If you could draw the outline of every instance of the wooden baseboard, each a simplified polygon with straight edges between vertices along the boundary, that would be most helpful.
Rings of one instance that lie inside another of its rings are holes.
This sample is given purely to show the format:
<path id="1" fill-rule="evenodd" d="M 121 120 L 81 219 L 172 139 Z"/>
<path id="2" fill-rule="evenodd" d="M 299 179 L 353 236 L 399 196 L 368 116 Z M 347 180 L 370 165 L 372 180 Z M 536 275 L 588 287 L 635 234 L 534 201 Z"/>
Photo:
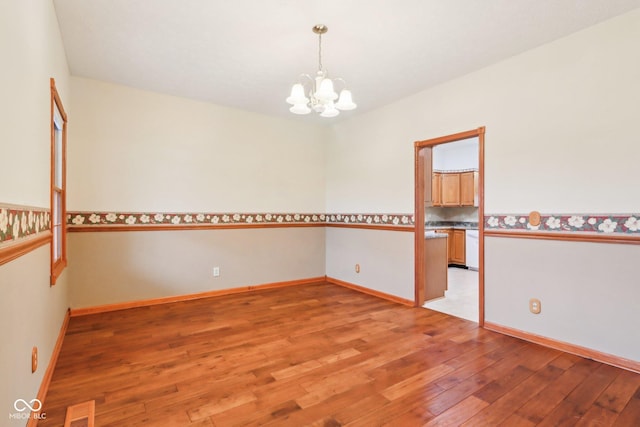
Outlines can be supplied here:
<path id="1" fill-rule="evenodd" d="M 71 309 L 71 317 L 87 315 L 148 306 L 178 302 L 218 296 L 228 295 L 259 290 L 271 289 L 299 285 L 325 283 L 325 276 L 289 281 L 271 283 L 209 291 L 198 293 L 134 301 L 110 304 L 83 308 Z"/>
<path id="2" fill-rule="evenodd" d="M 600 362 L 631 371 L 636 373 L 640 373 L 640 362 L 624 358 L 576 345 L 553 339 L 512 328 L 489 322 L 484 322 L 484 328 L 507 335 L 565 352 Z"/>
<path id="3" fill-rule="evenodd" d="M 389 294 L 374 290 L 358 285 L 330 277 L 326 277 L 326 282 L 332 284 L 337 285 L 354 290 L 370 295 L 374 296 L 404 305 L 414 307 L 414 301 L 406 299 Z"/>
<path id="4" fill-rule="evenodd" d="M 44 404 L 45 399 L 57 362 L 68 327 L 70 316 L 70 310 L 68 309 L 66 313 L 54 348 L 46 370 L 44 375 L 36 398 L 41 402 L 41 409 Z M 28 420 L 27 427 L 33 427 L 37 426 L 38 418 L 33 416 L 33 412 L 32 415 Z"/>

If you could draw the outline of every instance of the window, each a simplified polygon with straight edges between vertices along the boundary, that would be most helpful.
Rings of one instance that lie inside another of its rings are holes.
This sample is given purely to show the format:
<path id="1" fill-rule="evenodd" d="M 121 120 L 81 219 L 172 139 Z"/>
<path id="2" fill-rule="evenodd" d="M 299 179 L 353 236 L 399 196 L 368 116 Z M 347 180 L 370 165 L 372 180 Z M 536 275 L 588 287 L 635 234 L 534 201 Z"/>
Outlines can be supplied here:
<path id="1" fill-rule="evenodd" d="M 51 285 L 55 284 L 57 279 L 61 274 L 67 263 L 66 254 L 66 149 L 67 117 L 60 98 L 55 86 L 55 81 L 52 77 L 50 81 L 51 91 L 51 229 L 52 233 L 51 256 Z"/>

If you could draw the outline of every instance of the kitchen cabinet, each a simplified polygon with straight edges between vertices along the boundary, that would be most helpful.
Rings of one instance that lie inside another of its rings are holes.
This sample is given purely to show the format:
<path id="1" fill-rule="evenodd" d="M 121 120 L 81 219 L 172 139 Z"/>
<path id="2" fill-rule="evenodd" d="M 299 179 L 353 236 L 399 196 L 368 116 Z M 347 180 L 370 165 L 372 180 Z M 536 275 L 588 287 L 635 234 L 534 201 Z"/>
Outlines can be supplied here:
<path id="1" fill-rule="evenodd" d="M 452 247 L 451 247 L 453 240 L 453 229 L 438 229 L 434 232 L 441 234 L 447 234 L 447 251 L 446 249 L 447 255 L 447 263 L 451 263 Z"/>
<path id="2" fill-rule="evenodd" d="M 441 173 L 435 171 L 432 175 L 432 180 L 431 184 L 432 190 L 431 197 L 432 195 L 432 202 L 433 206 L 442 206 L 441 189 Z"/>
<path id="3" fill-rule="evenodd" d="M 437 233 L 447 234 L 447 260 L 449 264 L 465 265 L 466 259 L 465 234 L 465 230 L 451 229 L 439 229 L 434 231 Z"/>
<path id="4" fill-rule="evenodd" d="M 432 174 L 432 184 L 431 191 L 433 199 L 433 206 L 453 207 L 466 206 L 478 206 L 478 171 L 469 171 L 467 172 L 436 172 Z"/>
<path id="5" fill-rule="evenodd" d="M 460 206 L 478 206 L 478 172 L 474 171 L 460 173 Z"/>
<path id="6" fill-rule="evenodd" d="M 450 263 L 462 265 L 465 265 L 465 230 L 454 229 L 452 233 L 452 245 L 451 258 Z"/>
<path id="7" fill-rule="evenodd" d="M 460 206 L 460 173 L 442 173 L 441 176 L 441 205 L 446 207 L 449 206 Z"/>
<path id="8" fill-rule="evenodd" d="M 422 302 L 438 298 L 443 297 L 447 288 L 448 261 L 447 246 L 447 238 L 440 238 L 431 237 L 425 239 L 425 250 L 424 254 L 425 266 L 425 287 L 423 293 L 424 297 L 421 298 Z"/>

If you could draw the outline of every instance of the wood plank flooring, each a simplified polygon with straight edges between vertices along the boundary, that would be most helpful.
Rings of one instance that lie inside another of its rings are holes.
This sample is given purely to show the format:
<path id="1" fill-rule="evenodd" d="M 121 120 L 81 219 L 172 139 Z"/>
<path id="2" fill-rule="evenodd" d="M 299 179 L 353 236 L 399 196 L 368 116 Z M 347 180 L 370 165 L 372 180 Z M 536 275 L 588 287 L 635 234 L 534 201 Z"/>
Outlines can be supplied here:
<path id="1" fill-rule="evenodd" d="M 256 425 L 293 426 L 481 426 L 640 425 L 640 375 L 478 328 L 475 323 L 421 308 L 409 308 L 332 284 L 295 286 L 72 318 L 44 405 L 47 418 L 39 426 L 62 426 L 67 406 L 95 399 L 96 426 L 233 426 Z"/>

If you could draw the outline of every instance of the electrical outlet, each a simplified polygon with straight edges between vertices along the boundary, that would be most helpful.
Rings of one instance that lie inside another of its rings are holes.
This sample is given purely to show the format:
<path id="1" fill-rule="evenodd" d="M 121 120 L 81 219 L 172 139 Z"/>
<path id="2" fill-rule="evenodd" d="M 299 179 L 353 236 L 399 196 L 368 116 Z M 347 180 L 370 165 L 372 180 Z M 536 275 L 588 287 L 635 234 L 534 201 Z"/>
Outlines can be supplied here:
<path id="1" fill-rule="evenodd" d="M 356 273 L 360 273 L 360 266 L 361 265 L 357 264 L 355 266 L 355 271 Z"/>
<path id="2" fill-rule="evenodd" d="M 541 310 L 541 303 L 539 299 L 532 298 L 529 302 L 529 309 L 531 313 L 536 314 L 540 314 Z"/>
<path id="3" fill-rule="evenodd" d="M 219 277 L 220 275 L 220 268 L 218 267 L 213 267 L 213 277 Z"/>
<path id="4" fill-rule="evenodd" d="M 32 373 L 33 373 L 37 370 L 38 362 L 38 349 L 35 345 L 32 349 L 31 359 L 31 363 Z"/>

